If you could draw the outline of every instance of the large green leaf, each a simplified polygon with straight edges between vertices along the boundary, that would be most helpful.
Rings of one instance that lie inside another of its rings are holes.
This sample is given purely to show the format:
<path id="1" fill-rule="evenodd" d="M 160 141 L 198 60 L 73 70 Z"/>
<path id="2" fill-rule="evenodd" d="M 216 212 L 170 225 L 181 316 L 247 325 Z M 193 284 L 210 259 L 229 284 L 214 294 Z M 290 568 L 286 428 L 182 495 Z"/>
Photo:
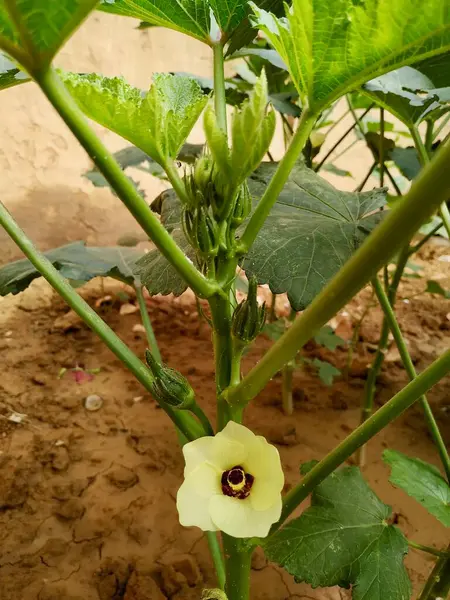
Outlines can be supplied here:
<path id="1" fill-rule="evenodd" d="M 9 59 L 4 54 L 0 53 L 0 90 L 12 87 L 30 81 L 30 78 L 22 71 Z"/>
<path id="2" fill-rule="evenodd" d="M 450 487 L 447 482 L 436 467 L 418 459 L 409 457 L 397 451 L 391 450 L 385 450 L 383 454 L 384 461 L 389 464 L 392 470 L 390 480 L 393 485 L 399 487 L 421 504 L 447 527 L 450 527 Z"/>
<path id="3" fill-rule="evenodd" d="M 379 104 L 384 107 L 408 126 L 418 125 L 426 117 L 430 118 L 434 111 L 438 111 L 439 117 L 443 115 L 444 106 L 450 111 L 450 104 L 445 105 L 450 88 L 450 72 L 450 55 L 445 54 L 434 58 L 430 64 L 426 61 L 415 68 L 406 66 L 383 75 L 365 84 L 363 88 L 367 94 Z M 436 62 L 441 66 L 439 74 L 438 83 L 434 83 L 426 73 L 431 70 L 436 75 Z M 447 77 L 443 77 L 443 72 Z"/>
<path id="4" fill-rule="evenodd" d="M 333 0 L 293 0 L 292 10 L 288 10 L 286 18 L 280 19 L 254 5 L 254 24 L 262 30 L 287 65 L 304 105 L 309 105 L 316 113 L 347 92 L 384 73 L 438 54 L 450 49 L 450 3 L 446 0 L 429 0 L 425 3 L 421 0 Z"/>
<path id="5" fill-rule="evenodd" d="M 135 262 L 143 255 L 143 251 L 135 248 L 113 247 L 86 247 L 84 242 L 79 241 L 43 253 L 63 276 L 70 280 L 86 282 L 97 276 L 110 276 L 130 284 L 134 282 L 133 267 Z M 0 267 L 0 296 L 19 293 L 27 288 L 33 280 L 41 276 L 28 259 L 22 259 Z"/>
<path id="6" fill-rule="evenodd" d="M 338 190 L 313 171 L 302 164 L 296 164 L 284 188 L 244 261 L 244 269 L 249 276 L 256 276 L 259 284 L 268 284 L 273 293 L 287 293 L 292 307 L 296 310 L 303 310 L 350 257 L 377 223 L 381 215 L 378 209 L 385 204 L 385 191 L 380 189 L 362 193 L 343 192 Z M 275 163 L 263 163 L 249 181 L 249 188 L 254 198 L 261 198 L 276 168 Z"/>
<path id="7" fill-rule="evenodd" d="M 247 2 L 241 0 L 102 0 L 99 8 L 103 11 L 136 18 L 151 24 L 171 28 L 196 38 L 207 43 L 217 41 L 215 33 L 216 22 L 222 33 L 228 36 L 237 28 L 248 12 Z"/>
<path id="8" fill-rule="evenodd" d="M 385 191 L 380 189 L 362 193 L 343 192 L 336 189 L 317 174 L 302 164 L 298 164 L 293 170 L 283 190 L 243 263 L 247 276 L 257 276 L 259 285 L 268 283 L 274 293 L 287 293 L 292 306 L 296 310 L 303 310 L 322 289 L 328 281 L 350 257 L 381 218 L 382 214 L 378 209 L 386 203 Z M 180 202 L 171 190 L 162 194 L 154 207 L 161 215 L 162 223 L 171 231 L 180 229 L 181 209 Z M 276 163 L 263 163 L 247 181 L 255 203 L 263 194 L 276 168 Z M 179 278 L 175 281 L 180 290 Z"/>
<path id="9" fill-rule="evenodd" d="M 32 72 L 48 65 L 59 49 L 95 6 L 99 0 L 0 0 L 0 47 L 7 52 Z"/>
<path id="10" fill-rule="evenodd" d="M 164 165 L 168 158 L 175 159 L 206 103 L 207 99 L 197 82 L 187 77 L 168 74 L 159 74 L 154 77 L 154 82 L 148 93 L 143 93 L 137 88 L 130 86 L 121 78 L 108 78 L 97 74 L 81 75 L 70 73 L 62 73 L 62 77 L 69 90 L 87 116 L 131 142 L 150 156 L 159 164 Z"/>
<path id="11" fill-rule="evenodd" d="M 173 294 L 177 296 L 181 295 L 187 288 L 187 284 L 174 267 L 161 253 L 158 249 L 154 249 L 146 254 L 138 260 L 134 268 L 135 273 L 151 295 L 163 294 L 164 295 Z M 172 231 L 172 236 L 179 246 L 192 261 L 195 261 L 195 254 L 185 236 L 182 230 L 178 228 Z"/>
<path id="12" fill-rule="evenodd" d="M 241 48 L 247 45 L 254 40 L 257 34 L 257 29 L 253 27 L 246 13 L 246 16 L 232 34 L 232 36 L 227 51 L 228 56 L 232 54 Z M 282 16 L 285 3 L 284 0 L 255 0 L 255 4 L 259 7 L 263 9 L 271 12 L 277 16 Z M 290 5 L 290 0 L 286 3 Z"/>
<path id="13" fill-rule="evenodd" d="M 264 547 L 269 559 L 281 565 L 299 581 L 306 581 L 314 587 L 338 586 L 345 587 L 352 585 L 352 600 L 409 600 L 412 588 L 402 561 L 408 549 L 407 542 L 399 529 L 387 523 L 391 513 L 391 509 L 380 501 L 364 480 L 356 467 L 345 467 L 335 472 L 316 488 L 312 496 L 311 506 L 297 519 L 290 522 L 268 540 Z"/>

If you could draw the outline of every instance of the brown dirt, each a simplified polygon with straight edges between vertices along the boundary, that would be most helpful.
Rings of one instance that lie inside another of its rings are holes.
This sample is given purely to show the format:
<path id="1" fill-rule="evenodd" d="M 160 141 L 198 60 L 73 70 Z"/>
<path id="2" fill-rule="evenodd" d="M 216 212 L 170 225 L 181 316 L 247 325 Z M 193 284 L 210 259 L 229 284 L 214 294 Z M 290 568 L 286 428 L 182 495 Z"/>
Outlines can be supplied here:
<path id="1" fill-rule="evenodd" d="M 182 477 L 183 464 L 173 427 L 153 400 L 102 344 L 40 281 L 19 297 L 3 299 L 0 320 L 0 346 L 3 374 L 0 380 L 0 600 L 199 600 L 201 588 L 214 585 L 214 576 L 201 532 L 195 528 L 183 529 L 177 522 L 175 496 Z M 246 424 L 278 445 L 285 469 L 287 488 L 299 480 L 299 464 L 325 455 L 357 425 L 366 371 L 378 336 L 381 317 L 377 309 L 371 309 L 361 328 L 359 342 L 348 375 L 328 388 L 309 372 L 298 372 L 295 377 L 295 414 L 288 418 L 280 410 L 280 379 L 275 377 L 246 412 Z M 418 408 L 413 408 L 370 442 L 364 474 L 384 502 L 392 505 L 400 528 L 415 541 L 441 547 L 449 541 L 444 528 L 418 504 L 388 483 L 388 472 L 381 460 L 381 451 L 387 446 L 436 464 L 437 458 Z M 209 328 L 199 322 L 195 306 L 188 295 L 180 299 L 150 298 L 149 310 L 164 359 L 188 376 L 207 414 L 214 416 L 214 379 Z M 425 287 L 424 279 L 407 281 L 402 288 L 397 311 L 418 370 L 425 368 L 450 341 L 450 304 L 442 298 L 416 294 Z M 338 600 L 349 597 L 347 592 L 334 589 L 313 590 L 306 584 L 295 584 L 292 578 L 264 560 L 259 552 L 254 559 L 252 598 L 263 600 Z M 128 345 L 141 356 L 147 344 L 139 329 L 139 313 L 119 314 L 124 299 L 116 282 L 92 283 L 82 292 Z M 389 398 L 407 381 L 394 350 L 390 351 L 379 383 L 378 404 Z M 450 379 L 444 379 L 428 395 L 446 439 L 450 440 Z M 334 320 L 341 335 L 349 335 L 371 294 L 366 289 Z M 432 557 L 412 551 L 406 561 L 416 591 L 432 569 Z M 426 276 L 448 277 L 448 264 L 437 259 L 450 248 L 427 247 L 426 252 L 433 261 L 414 260 L 426 267 Z M 305 354 L 329 359 L 341 368 L 346 365 L 346 349 L 332 354 L 309 343 Z M 244 360 L 246 370 L 271 343 L 262 337 Z M 100 394 L 104 404 L 98 412 L 88 412 L 82 403 L 88 394 Z M 101 369 L 98 374 L 84 378 L 70 371 L 58 378 L 61 368 Z M 26 415 L 19 424 L 10 420 L 12 411 Z"/>

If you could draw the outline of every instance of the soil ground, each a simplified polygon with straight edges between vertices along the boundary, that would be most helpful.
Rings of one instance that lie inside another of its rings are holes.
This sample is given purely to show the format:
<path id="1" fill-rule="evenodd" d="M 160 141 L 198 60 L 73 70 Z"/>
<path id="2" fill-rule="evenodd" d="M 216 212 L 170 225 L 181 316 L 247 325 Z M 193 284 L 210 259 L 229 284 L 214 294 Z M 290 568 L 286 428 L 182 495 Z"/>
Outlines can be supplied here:
<path id="1" fill-rule="evenodd" d="M 0 600 L 199 600 L 202 588 L 214 586 L 215 581 L 205 542 L 198 528 L 184 529 L 178 524 L 174 498 L 182 477 L 183 463 L 174 430 L 163 412 L 120 363 L 39 279 L 23 295 L 1 299 L 0 330 L 1 371 L 0 386 Z M 358 425 L 365 378 L 379 335 L 381 314 L 373 307 L 362 323 L 355 352 L 346 377 L 338 378 L 331 387 L 324 386 L 312 372 L 298 371 L 295 376 L 295 413 L 286 417 L 280 408 L 280 377 L 275 377 L 246 412 L 246 424 L 279 446 L 288 488 L 298 481 L 300 463 L 322 457 Z M 414 407 L 369 443 L 364 475 L 382 500 L 393 507 L 396 522 L 405 534 L 420 543 L 442 547 L 449 542 L 445 529 L 416 502 L 388 483 L 388 469 L 382 464 L 381 453 L 387 446 L 438 465 L 436 452 L 426 430 L 419 407 Z M 148 298 L 149 311 L 164 360 L 186 374 L 210 418 L 214 416 L 214 376 L 209 326 L 201 322 L 190 294 L 178 298 Z M 423 268 L 421 279 L 404 279 L 397 305 L 398 315 L 418 371 L 423 370 L 450 342 L 450 303 L 441 297 L 422 293 L 428 278 L 440 278 L 449 288 L 449 245 L 427 245 L 415 262 Z M 94 281 L 81 292 L 131 348 L 142 357 L 146 344 L 137 311 L 133 312 L 134 296 L 112 281 Z M 337 600 L 350 598 L 349 592 L 335 588 L 315 590 L 292 579 L 257 553 L 252 566 L 252 598 L 260 600 Z M 395 349 L 389 349 L 378 385 L 377 405 L 387 400 L 407 382 Z M 450 377 L 436 385 L 428 396 L 448 444 L 450 440 Z M 332 323 L 343 337 L 350 338 L 355 324 L 371 297 L 367 288 Z M 411 550 L 406 562 L 416 595 L 433 566 L 433 557 Z M 332 353 L 310 341 L 304 354 L 329 360 L 344 370 L 349 350 L 343 347 Z M 245 358 L 246 371 L 271 344 L 262 336 Z M 84 399 L 92 393 L 101 396 L 103 405 L 93 413 L 84 408 Z M 100 371 L 90 376 L 71 371 L 76 366 Z"/>

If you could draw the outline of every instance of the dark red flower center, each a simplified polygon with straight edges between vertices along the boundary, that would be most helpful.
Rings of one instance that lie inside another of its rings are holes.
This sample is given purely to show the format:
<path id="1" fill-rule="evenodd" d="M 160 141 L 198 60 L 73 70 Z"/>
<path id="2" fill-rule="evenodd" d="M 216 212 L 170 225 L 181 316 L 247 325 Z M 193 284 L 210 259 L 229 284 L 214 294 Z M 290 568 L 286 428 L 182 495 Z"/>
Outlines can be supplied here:
<path id="1" fill-rule="evenodd" d="M 236 466 L 228 470 L 223 472 L 221 479 L 222 490 L 223 494 L 234 498 L 243 499 L 247 498 L 249 494 L 255 478 L 250 474 L 245 472 L 245 470 L 240 466 Z"/>

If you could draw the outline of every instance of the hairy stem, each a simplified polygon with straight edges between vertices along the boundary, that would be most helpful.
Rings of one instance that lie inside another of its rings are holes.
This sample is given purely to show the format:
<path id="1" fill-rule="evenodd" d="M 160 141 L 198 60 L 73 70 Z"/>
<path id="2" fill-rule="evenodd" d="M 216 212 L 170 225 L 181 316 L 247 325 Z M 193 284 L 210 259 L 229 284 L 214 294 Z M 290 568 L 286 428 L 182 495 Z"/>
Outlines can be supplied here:
<path id="1" fill-rule="evenodd" d="M 282 370 L 282 402 L 284 413 L 287 415 L 293 415 L 293 396 L 292 389 L 294 368 L 291 363 L 287 363 Z"/>
<path id="2" fill-rule="evenodd" d="M 164 169 L 171 184 L 177 195 L 182 203 L 186 205 L 188 201 L 186 189 L 184 182 L 181 178 L 175 165 L 173 161 L 167 161 L 164 167 Z"/>
<path id="3" fill-rule="evenodd" d="M 410 379 L 413 380 L 417 377 L 416 371 L 391 304 L 387 295 L 378 279 L 374 278 L 372 284 L 390 329 L 393 335 L 405 369 Z M 434 442 L 438 450 L 446 475 L 448 481 L 450 482 L 450 458 L 440 431 L 435 419 L 431 408 L 425 395 L 423 395 L 420 399 L 426 422 Z"/>
<path id="4" fill-rule="evenodd" d="M 148 308 L 144 298 L 142 285 L 136 283 L 135 288 L 136 296 L 137 298 L 141 316 L 142 323 L 144 327 L 150 351 L 156 360 L 156 361 L 160 363 L 162 362 L 159 347 L 153 329 L 148 311 Z"/>
<path id="5" fill-rule="evenodd" d="M 205 532 L 211 556 L 212 557 L 216 572 L 218 584 L 221 590 L 225 590 L 226 573 L 224 559 L 218 538 L 217 533 L 213 531 Z"/>
<path id="6" fill-rule="evenodd" d="M 223 131 L 227 132 L 226 96 L 225 85 L 224 64 L 223 45 L 219 43 L 213 45 L 214 69 L 214 99 L 215 111 L 218 125 Z"/>
<path id="7" fill-rule="evenodd" d="M 67 303 L 100 338 L 108 347 L 125 365 L 148 391 L 150 391 L 153 378 L 150 371 L 97 314 L 75 291 L 65 278 L 56 270 L 48 259 L 38 251 L 17 224 L 2 203 L 0 201 L 0 224 L 34 266 Z M 164 410 L 188 440 L 193 440 L 206 434 L 192 416 L 186 412 L 176 411 L 167 406 L 162 406 Z"/>
<path id="8" fill-rule="evenodd" d="M 232 537 L 222 533 L 222 537 L 224 549 L 226 566 L 226 584 L 225 589 L 228 600 L 249 600 L 250 596 L 250 574 L 252 550 L 242 547 L 239 541 Z"/>
<path id="9" fill-rule="evenodd" d="M 275 531 L 302 501 L 329 475 L 355 452 L 360 446 L 368 441 L 411 406 L 429 389 L 450 372 L 450 349 L 399 392 L 364 423 L 356 429 L 342 442 L 313 468 L 284 498 L 282 512 L 279 522 L 273 526 L 272 530 Z"/>
<path id="10" fill-rule="evenodd" d="M 316 115 L 305 108 L 299 121 L 297 130 L 293 137 L 288 149 L 283 158 L 280 162 L 276 171 L 251 217 L 243 234 L 240 240 L 239 248 L 240 254 L 245 254 L 252 245 L 284 186 L 309 137 L 316 120 Z"/>
<path id="11" fill-rule="evenodd" d="M 428 546 L 420 544 L 408 539 L 407 542 L 410 547 L 435 556 L 442 558 L 450 559 L 450 553 L 447 551 L 441 551 L 433 547 Z"/>
<path id="12" fill-rule="evenodd" d="M 418 599 L 419 600 L 445 600 L 450 592 L 450 558 L 440 558 L 437 562 L 424 587 Z M 450 552 L 450 545 L 448 549 Z"/>
<path id="13" fill-rule="evenodd" d="M 107 180 L 118 196 L 161 252 L 176 269 L 198 296 L 207 298 L 218 292 L 218 286 L 215 282 L 209 281 L 201 274 L 183 252 L 150 209 L 145 201 L 136 190 L 113 157 L 92 130 L 79 107 L 70 95 L 54 70 L 50 69 L 38 77 L 38 83 L 49 100 Z"/>
<path id="14" fill-rule="evenodd" d="M 430 162 L 430 156 L 423 142 L 418 129 L 417 126 L 412 126 L 410 130 L 417 152 L 418 152 L 420 161 L 423 167 Z M 448 196 L 442 203 L 439 209 L 439 213 L 445 228 L 450 239 L 450 213 L 446 203 L 448 199 Z"/>
<path id="15" fill-rule="evenodd" d="M 232 404 L 246 405 L 288 361 L 293 359 L 301 347 L 360 290 L 397 251 L 406 244 L 425 221 L 430 218 L 437 208 L 450 194 L 450 173 L 448 167 L 450 160 L 450 144 L 438 151 L 430 164 L 414 182 L 408 194 L 401 199 L 389 212 L 381 224 L 377 226 L 368 238 L 346 263 L 335 277 L 329 282 L 283 336 L 276 342 L 260 361 L 244 378 L 239 385 L 227 392 L 228 401 Z M 433 189 L 433 196 L 429 194 L 429 189 Z"/>
<path id="16" fill-rule="evenodd" d="M 335 143 L 329 150 L 323 158 L 315 168 L 315 171 L 318 172 L 333 153 L 348 136 L 355 128 L 357 125 L 357 121 L 355 121 L 340 137 Z M 362 118 L 375 106 L 372 103 L 371 106 L 365 110 L 361 117 Z"/>
<path id="17" fill-rule="evenodd" d="M 384 361 L 384 357 L 388 346 L 389 336 L 389 327 L 386 316 L 384 316 L 378 346 L 367 376 L 364 389 L 364 399 L 361 414 L 361 424 L 372 414 L 376 390 L 376 383 Z M 388 296 L 390 305 L 394 306 L 398 288 L 410 254 L 410 246 L 408 242 L 403 248 L 399 255 L 396 268 L 390 285 L 388 289 Z M 364 467 L 366 460 L 366 446 L 364 445 L 359 449 L 358 456 L 358 463 L 360 467 Z"/>

